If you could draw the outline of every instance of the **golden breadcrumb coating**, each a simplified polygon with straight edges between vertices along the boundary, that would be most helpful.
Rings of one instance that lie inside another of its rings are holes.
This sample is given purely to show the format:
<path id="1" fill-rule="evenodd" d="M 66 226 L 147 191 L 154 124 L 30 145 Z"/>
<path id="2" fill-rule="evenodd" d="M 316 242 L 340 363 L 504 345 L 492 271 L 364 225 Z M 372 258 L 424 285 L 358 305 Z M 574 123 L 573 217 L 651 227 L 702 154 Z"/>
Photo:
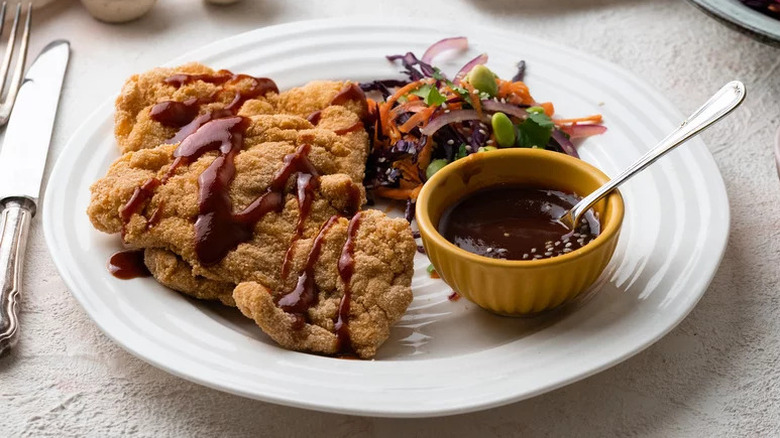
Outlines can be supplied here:
<path id="1" fill-rule="evenodd" d="M 200 114 L 224 108 L 231 103 L 234 93 L 234 87 L 245 90 L 251 87 L 251 79 L 241 80 L 236 84 L 214 84 L 197 80 L 183 84 L 179 87 L 165 83 L 165 79 L 176 74 L 216 74 L 213 69 L 197 63 L 192 63 L 174 68 L 156 68 L 141 74 L 134 75 L 126 81 L 115 104 L 115 135 L 121 152 L 126 152 L 155 147 L 168 141 L 176 132 L 175 128 L 165 126 L 150 117 L 150 110 L 157 103 L 170 100 L 180 102 L 193 98 L 206 99 L 215 98 L 214 102 L 201 105 Z M 237 114 L 244 116 L 283 114 L 294 115 L 305 118 L 312 113 L 329 107 L 332 99 L 349 83 L 337 81 L 313 81 L 301 87 L 291 89 L 278 95 L 272 92 L 263 97 L 247 100 Z M 365 107 L 355 102 L 347 102 L 341 107 L 360 117 L 365 115 Z M 338 125 L 344 127 L 349 125 Z"/>
<path id="2" fill-rule="evenodd" d="M 391 326 L 402 316 L 412 299 L 410 287 L 413 258 L 416 246 L 407 222 L 402 219 L 391 219 L 375 209 L 362 211 L 354 248 L 354 272 L 350 284 L 352 293 L 348 327 L 353 349 L 360 358 L 372 358 L 380 344 L 388 338 Z M 251 318 L 273 339 L 285 348 L 324 354 L 337 354 L 340 347 L 334 328 L 340 300 L 344 293 L 344 286 L 337 269 L 338 259 L 347 236 L 347 219 L 342 219 L 325 234 L 322 254 L 315 267 L 315 281 L 319 288 L 319 301 L 308 311 L 309 322 L 301 329 L 295 328 L 296 317 L 279 308 L 274 302 L 281 294 L 256 282 L 246 282 L 238 285 L 233 294 L 237 306 L 246 316 Z M 309 252 L 313 238 L 299 245 L 300 252 Z"/>
<path id="3" fill-rule="evenodd" d="M 288 184 L 283 212 L 270 212 L 256 225 L 254 240 L 241 244 L 218 264 L 206 267 L 198 262 L 194 245 L 194 219 L 198 214 L 198 178 L 216 157 L 217 153 L 206 153 L 190 165 L 178 168 L 167 183 L 156 188 L 146 207 L 135 214 L 125 224 L 119 213 L 137 188 L 150 178 L 162 178 L 173 162 L 174 144 L 127 153 L 112 164 L 106 176 L 94 183 L 88 213 L 95 227 L 104 232 L 117 233 L 123 230 L 126 243 L 136 247 L 169 249 L 193 266 L 193 274 L 217 280 L 238 283 L 251 278 L 272 287 L 278 287 L 279 268 L 294 233 L 299 214 L 297 199 L 294 194 L 292 177 Z M 361 184 L 354 182 L 362 180 L 366 135 L 363 131 L 340 136 L 324 129 L 315 129 L 305 120 L 292 116 L 258 116 L 253 118 L 244 138 L 244 149 L 235 157 L 236 175 L 230 186 L 229 193 L 235 211 L 240 211 L 265 192 L 274 176 L 283 165 L 283 158 L 304 143 L 312 145 L 308 157 L 321 176 L 309 216 L 305 223 L 303 237 L 311 237 L 329 217 L 349 209 L 354 193 L 358 193 L 361 205 L 366 198 Z M 151 215 L 160 207 L 157 225 L 147 227 Z M 295 130 L 293 125 L 311 129 Z"/>
<path id="4" fill-rule="evenodd" d="M 210 300 L 217 300 L 228 306 L 236 306 L 232 296 L 235 283 L 223 282 L 192 275 L 192 267 L 174 253 L 163 249 L 148 248 L 144 251 L 144 262 L 156 280 L 165 286 L 178 291 L 186 291 L 187 294 L 199 299 Z"/>
<path id="5" fill-rule="evenodd" d="M 200 299 L 218 300 L 226 305 L 237 306 L 276 342 L 286 348 L 323 354 L 336 354 L 343 350 L 335 331 L 339 303 L 346 290 L 338 271 L 338 261 L 347 239 L 348 219 L 341 217 L 324 233 L 322 251 L 314 266 L 315 286 L 320 298 L 306 313 L 303 329 L 294 325 L 302 320 L 276 306 L 276 300 L 293 290 L 307 262 L 314 241 L 324 223 L 365 202 L 365 190 L 362 185 L 369 145 L 366 131 L 359 129 L 366 105 L 350 99 L 333 106 L 333 98 L 351 86 L 348 82 L 318 81 L 277 94 L 273 92 L 245 102 L 238 114 L 249 118 L 242 149 L 234 158 L 235 176 L 227 189 L 234 213 L 242 210 L 266 191 L 288 155 L 306 143 L 311 146 L 308 158 L 320 176 L 301 235 L 297 237 L 296 227 L 300 214 L 293 176 L 286 183 L 282 212 L 271 211 L 255 224 L 252 235 L 215 264 L 203 265 L 196 255 L 194 219 L 199 215 L 199 176 L 219 156 L 217 152 L 206 153 L 191 162 L 176 168 L 165 183 L 153 188 L 150 198 L 125 221 L 120 213 L 138 187 L 152 178 L 163 179 L 170 169 L 177 144 L 167 144 L 177 131 L 151 119 L 149 113 L 156 102 L 218 96 L 214 101 L 200 106 L 200 114 L 226 107 L 232 99 L 230 87 L 251 87 L 251 79 L 217 84 L 194 80 L 177 87 L 166 84 L 164 79 L 175 74 L 215 74 L 210 68 L 197 63 L 170 69 L 157 69 L 129 78 L 116 102 L 116 137 L 123 154 L 110 167 L 106 175 L 92 185 L 88 215 L 96 228 L 107 233 L 121 233 L 126 244 L 145 249 L 145 263 L 160 283 Z M 407 221 L 389 218 L 379 211 L 368 210 L 360 213 L 360 224 L 354 239 L 354 273 L 350 282 L 351 297 L 348 328 L 354 352 L 361 358 L 371 358 L 389 335 L 390 326 L 399 319 L 412 300 L 411 281 L 416 246 Z M 290 273 L 284 277 L 280 269 L 286 256 Z M 314 124 L 305 118 L 319 111 Z"/>

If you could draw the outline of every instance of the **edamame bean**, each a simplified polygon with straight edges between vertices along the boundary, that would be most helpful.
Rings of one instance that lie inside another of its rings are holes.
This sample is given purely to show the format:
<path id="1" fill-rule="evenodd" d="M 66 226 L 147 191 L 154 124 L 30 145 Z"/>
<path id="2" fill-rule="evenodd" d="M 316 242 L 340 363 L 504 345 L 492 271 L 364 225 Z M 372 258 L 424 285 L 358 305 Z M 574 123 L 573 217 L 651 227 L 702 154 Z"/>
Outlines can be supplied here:
<path id="1" fill-rule="evenodd" d="M 468 81 L 473 87 L 482 92 L 486 93 L 492 97 L 496 95 L 498 91 L 498 87 L 495 79 L 496 77 L 494 73 L 490 69 L 485 66 L 480 64 L 472 68 L 468 75 Z"/>
<path id="2" fill-rule="evenodd" d="M 426 179 L 430 179 L 433 175 L 444 167 L 448 164 L 447 160 L 443 159 L 435 159 L 430 162 L 426 169 Z"/>
<path id="3" fill-rule="evenodd" d="M 500 147 L 509 147 L 513 146 L 516 140 L 516 134 L 514 125 L 506 114 L 499 112 L 492 114 L 491 123 L 496 141 Z"/>

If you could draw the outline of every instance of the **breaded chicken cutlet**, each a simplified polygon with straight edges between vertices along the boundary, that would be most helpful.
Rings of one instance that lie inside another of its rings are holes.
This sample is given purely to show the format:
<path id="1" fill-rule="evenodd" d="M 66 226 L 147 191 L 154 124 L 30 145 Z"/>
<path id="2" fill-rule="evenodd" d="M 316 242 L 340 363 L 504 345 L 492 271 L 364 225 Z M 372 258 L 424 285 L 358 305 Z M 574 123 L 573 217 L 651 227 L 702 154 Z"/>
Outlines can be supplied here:
<path id="1" fill-rule="evenodd" d="M 177 69 L 160 69 L 130 78 L 117 102 L 116 133 L 121 150 L 126 151 L 110 168 L 106 176 L 94 184 L 88 213 L 96 229 L 121 234 L 127 244 L 146 249 L 145 263 L 160 283 L 202 299 L 216 299 L 227 305 L 236 305 L 275 341 L 286 348 L 331 355 L 350 350 L 362 358 L 371 358 L 411 301 L 412 258 L 417 248 L 406 220 L 392 219 L 377 211 L 357 211 L 366 199 L 362 182 L 369 141 L 359 118 L 365 115 L 365 100 L 355 99 L 354 84 L 335 82 L 318 82 L 280 94 L 266 81 L 193 64 Z"/>
<path id="2" fill-rule="evenodd" d="M 338 81 L 313 81 L 303 86 L 279 93 L 274 83 L 244 75 L 236 75 L 224 70 L 216 71 L 197 62 L 174 68 L 156 68 L 144 73 L 132 76 L 124 85 L 116 102 L 115 123 L 115 136 L 121 152 L 125 152 L 156 147 L 173 139 L 180 126 L 167 126 L 154 118 L 155 107 L 159 104 L 170 101 L 183 103 L 192 101 L 192 105 L 182 111 L 193 111 L 200 115 L 214 112 L 229 106 L 237 96 L 244 94 L 236 113 L 243 116 L 283 114 L 306 118 L 327 107 L 336 99 L 336 103 L 361 118 L 366 113 L 365 101 L 349 99 L 349 83 Z M 333 129 L 342 128 L 349 125 L 336 125 Z M 344 100 L 337 97 L 345 91 Z"/>

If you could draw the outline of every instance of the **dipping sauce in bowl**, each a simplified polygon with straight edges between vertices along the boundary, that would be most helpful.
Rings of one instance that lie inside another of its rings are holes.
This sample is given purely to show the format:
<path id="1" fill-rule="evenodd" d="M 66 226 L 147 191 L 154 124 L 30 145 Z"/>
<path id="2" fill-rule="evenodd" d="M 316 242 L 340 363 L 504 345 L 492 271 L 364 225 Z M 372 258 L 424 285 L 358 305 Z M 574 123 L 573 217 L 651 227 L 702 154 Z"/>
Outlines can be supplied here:
<path id="1" fill-rule="evenodd" d="M 572 231 L 569 241 L 565 241 L 567 230 L 552 220 L 579 201 L 577 194 L 586 195 L 610 180 L 605 174 L 586 162 L 561 153 L 531 148 L 507 148 L 472 155 L 451 163 L 434 174 L 423 186 L 417 199 L 415 216 L 426 253 L 439 276 L 459 295 L 494 313 L 513 316 L 529 316 L 555 308 L 573 299 L 594 284 L 609 263 L 617 244 L 624 212 L 623 200 L 618 190 L 593 205 L 585 222 Z"/>
<path id="2" fill-rule="evenodd" d="M 442 236 L 460 248 L 475 254 L 498 259 L 517 260 L 529 260 L 556 257 L 581 248 L 595 238 L 600 233 L 600 224 L 590 209 L 572 232 L 556 219 L 576 204 L 581 198 L 576 195 L 562 191 L 514 184 L 501 184 L 476 191 L 446 209 L 439 220 L 438 229 Z"/>

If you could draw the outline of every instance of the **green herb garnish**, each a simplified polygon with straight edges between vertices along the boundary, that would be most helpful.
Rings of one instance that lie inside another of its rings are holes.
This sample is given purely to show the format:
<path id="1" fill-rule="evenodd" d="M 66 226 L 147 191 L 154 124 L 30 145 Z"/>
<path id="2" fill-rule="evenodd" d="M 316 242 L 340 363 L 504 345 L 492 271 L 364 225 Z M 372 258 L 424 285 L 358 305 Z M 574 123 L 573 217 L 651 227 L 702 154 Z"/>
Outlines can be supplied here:
<path id="1" fill-rule="evenodd" d="M 530 148 L 535 146 L 543 149 L 549 141 L 554 128 L 554 124 L 550 118 L 545 113 L 529 113 L 528 117 L 521 123 L 517 125 L 518 129 L 517 146 Z"/>
<path id="2" fill-rule="evenodd" d="M 441 94 L 437 88 L 429 84 L 426 84 L 415 90 L 410 93 L 422 97 L 426 105 L 433 106 L 438 106 L 445 102 L 446 102 L 446 98 Z"/>

